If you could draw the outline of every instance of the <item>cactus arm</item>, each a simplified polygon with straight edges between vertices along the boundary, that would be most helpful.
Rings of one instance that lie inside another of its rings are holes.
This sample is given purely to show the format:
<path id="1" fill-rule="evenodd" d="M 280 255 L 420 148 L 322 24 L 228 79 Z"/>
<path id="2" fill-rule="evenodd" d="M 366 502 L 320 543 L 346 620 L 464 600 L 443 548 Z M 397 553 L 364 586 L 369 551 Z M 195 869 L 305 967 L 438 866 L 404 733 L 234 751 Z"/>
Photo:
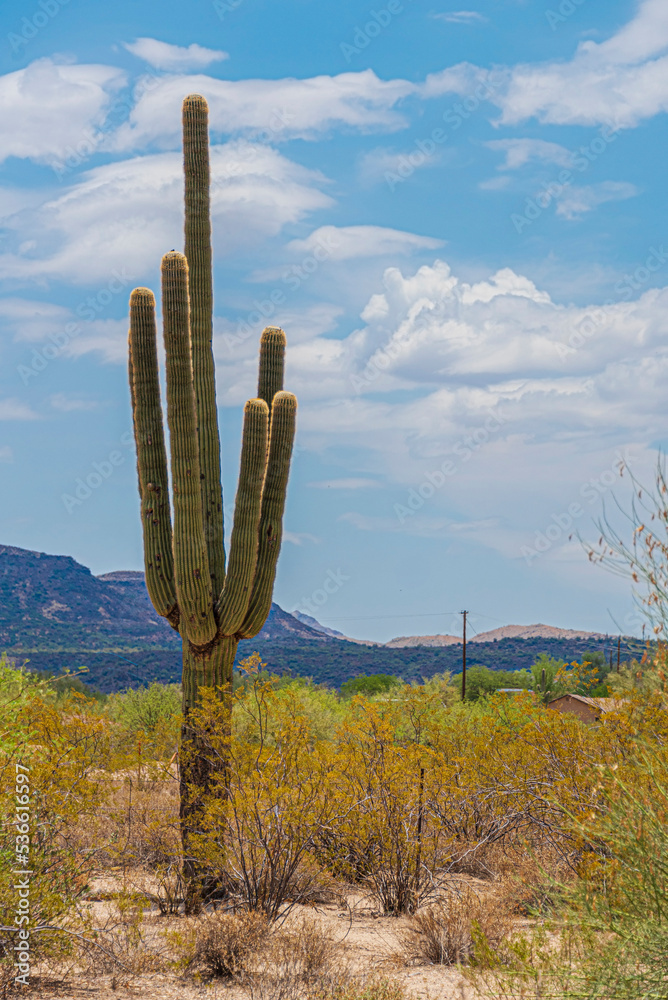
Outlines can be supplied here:
<path id="1" fill-rule="evenodd" d="M 168 477 L 158 371 L 154 295 L 146 288 L 137 288 L 132 292 L 130 300 L 130 333 L 129 368 L 144 543 L 146 585 L 152 602 L 157 612 L 168 619 L 175 629 L 179 624 L 174 575 Z"/>
<path id="2" fill-rule="evenodd" d="M 262 504 L 263 484 L 267 462 L 269 409 L 264 400 L 254 399 L 246 402 L 240 469 L 225 585 L 218 604 L 217 616 L 221 633 L 225 635 L 234 635 L 243 623 L 250 601 L 255 574 L 258 549 L 258 533 Z"/>
<path id="3" fill-rule="evenodd" d="M 173 542 L 176 592 L 181 618 L 181 631 L 194 646 L 205 646 L 214 638 L 217 630 L 213 610 L 207 552 L 203 530 L 199 456 L 197 444 L 195 404 L 190 347 L 188 307 L 188 265 L 185 257 L 176 251 L 164 255 L 162 262 L 162 304 L 167 370 L 167 401 L 173 486 L 174 518 Z"/>
<path id="4" fill-rule="evenodd" d="M 197 417 L 197 431 L 200 465 L 203 525 L 213 594 L 218 596 L 223 586 L 225 575 L 225 560 L 220 448 L 215 391 L 215 370 L 212 347 L 212 319 L 213 309 L 211 235 L 209 190 L 208 105 L 200 95 L 190 95 L 183 101 L 183 134 L 185 189 L 185 254 L 189 268 L 190 322 L 193 376 Z"/>
<path id="5" fill-rule="evenodd" d="M 259 373 L 257 397 L 264 399 L 271 410 L 274 395 L 283 389 L 284 363 L 286 340 L 284 331 L 277 327 L 268 327 L 263 330 L 260 345 Z"/>
<path id="6" fill-rule="evenodd" d="M 282 522 L 296 422 L 297 400 L 291 393 L 281 391 L 274 396 L 271 418 L 269 453 L 262 500 L 262 506 L 259 529 L 259 540 L 256 572 L 249 607 L 238 635 L 247 638 L 256 635 L 264 624 L 270 609 L 277 562 L 282 538 Z"/>

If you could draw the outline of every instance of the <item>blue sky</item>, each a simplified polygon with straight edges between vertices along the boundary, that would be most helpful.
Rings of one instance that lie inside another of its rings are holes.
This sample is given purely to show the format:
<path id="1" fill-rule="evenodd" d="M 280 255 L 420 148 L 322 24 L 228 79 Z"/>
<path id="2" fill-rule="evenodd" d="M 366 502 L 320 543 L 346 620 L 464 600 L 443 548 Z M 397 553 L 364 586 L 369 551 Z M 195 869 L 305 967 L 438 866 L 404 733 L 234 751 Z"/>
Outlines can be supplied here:
<path id="1" fill-rule="evenodd" d="M 299 428 L 275 598 L 287 609 L 299 608 L 354 636 L 376 638 L 459 630 L 459 609 L 471 608 L 474 629 L 537 622 L 609 632 L 640 632 L 627 584 L 590 565 L 572 530 L 592 538 L 604 503 L 628 496 L 616 470 L 621 459 L 648 480 L 666 434 L 668 262 L 664 170 L 668 97 L 668 7 L 663 0 L 519 0 L 358 2 L 230 0 L 182 5 L 21 0 L 0 14 L 1 226 L 0 541 L 75 557 L 97 573 L 143 565 L 125 364 L 128 295 L 137 284 L 157 288 L 161 253 L 182 246 L 179 102 L 190 91 L 206 95 L 211 111 L 215 277 L 215 337 L 226 503 L 233 504 L 242 404 L 255 390 L 257 340 L 265 323 L 283 325 L 289 341 L 287 385 L 300 399 Z"/>

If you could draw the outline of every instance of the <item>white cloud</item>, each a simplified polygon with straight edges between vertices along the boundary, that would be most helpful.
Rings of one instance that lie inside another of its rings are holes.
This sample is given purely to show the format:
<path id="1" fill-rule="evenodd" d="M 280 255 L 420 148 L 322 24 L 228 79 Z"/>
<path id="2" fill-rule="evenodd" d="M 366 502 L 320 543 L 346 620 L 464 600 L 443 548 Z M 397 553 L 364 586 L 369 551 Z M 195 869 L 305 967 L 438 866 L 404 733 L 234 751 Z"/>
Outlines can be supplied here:
<path id="1" fill-rule="evenodd" d="M 301 547 L 305 541 L 314 544 L 320 544 L 320 539 L 308 533 L 298 533 L 287 531 L 283 531 L 283 541 L 297 546 Z"/>
<path id="2" fill-rule="evenodd" d="M 87 172 L 61 196 L 47 201 L 36 210 L 5 220 L 6 228 L 16 230 L 18 244 L 28 240 L 28 250 L 0 253 L 0 277 L 18 280 L 43 279 L 65 279 L 84 286 L 99 282 L 101 291 L 115 281 L 115 273 L 123 269 L 128 281 L 118 292 L 126 297 L 132 285 L 148 277 L 154 282 L 162 253 L 182 245 L 182 165 L 180 153 L 163 153 L 112 163 Z M 330 205 L 332 200 L 318 189 L 325 181 L 320 175 L 288 160 L 273 149 L 240 141 L 212 148 L 212 214 L 215 232 L 225 234 L 217 248 L 217 256 L 228 255 L 278 233 L 285 224 L 298 221 L 310 212 Z M 40 237 L 33 248 L 29 238 Z"/>
<path id="3" fill-rule="evenodd" d="M 15 420 L 32 420 L 37 419 L 37 414 L 27 405 L 21 401 L 14 398 L 0 399 L 0 420 L 12 421 Z"/>
<path id="4" fill-rule="evenodd" d="M 53 331 L 63 326 L 72 319 L 71 311 L 64 307 L 47 302 L 43 302 L 12 297 L 0 299 L 0 316 L 4 321 L 5 326 L 14 333 L 16 340 L 33 342 L 43 340 Z"/>
<path id="5" fill-rule="evenodd" d="M 450 23 L 470 24 L 478 22 L 480 23 L 488 21 L 480 12 L 475 11 L 463 10 L 464 11 L 444 12 L 435 13 L 431 16 L 435 19 Z"/>
<path id="6" fill-rule="evenodd" d="M 58 393 L 51 396 L 49 401 L 51 406 L 55 409 L 63 413 L 89 411 L 97 409 L 99 404 L 93 400 L 87 400 L 76 397 L 69 396 L 64 393 Z"/>
<path id="7" fill-rule="evenodd" d="M 635 185 L 627 182 L 620 182 L 606 181 L 594 185 L 577 187 L 568 187 L 559 195 L 556 214 L 570 220 L 576 219 L 602 204 L 612 201 L 620 201 L 636 196 L 639 192 Z"/>
<path id="8" fill-rule="evenodd" d="M 405 277 L 395 267 L 386 270 L 383 290 L 372 295 L 363 313 L 365 324 L 341 341 L 317 337 L 289 349 L 287 383 L 300 395 L 301 442 L 323 454 L 330 447 L 362 449 L 368 471 L 403 503 L 407 495 L 451 459 L 455 470 L 442 489 L 431 489 L 433 505 L 396 530 L 442 535 L 452 522 L 477 521 L 476 541 L 517 556 L 528 530 L 516 498 L 528 490 L 538 512 L 543 502 L 559 512 L 590 479 L 614 466 L 616 450 L 629 444 L 641 465 L 648 451 L 642 442 L 660 439 L 664 432 L 663 384 L 668 372 L 668 289 L 650 289 L 632 302 L 630 285 L 619 284 L 620 301 L 615 305 L 585 308 L 556 304 L 527 278 L 506 269 L 481 282 L 460 282 L 445 263 L 437 262 Z M 392 530 L 392 499 L 386 516 L 380 509 L 374 530 Z M 348 519 L 371 530 L 367 515 L 355 514 Z M 396 390 L 412 390 L 407 397 L 387 395 Z M 444 506 L 467 516 L 443 515 Z M 658 266 L 668 268 L 666 253 Z"/>
<path id="9" fill-rule="evenodd" d="M 278 142 L 296 137 L 308 139 L 318 138 L 335 128 L 353 129 L 365 132 L 374 130 L 393 131 L 405 126 L 406 120 L 395 108 L 406 97 L 419 92 L 419 86 L 401 79 L 381 81 L 372 70 L 330 76 L 324 75 L 307 79 L 272 79 L 222 80 L 202 75 L 164 77 L 141 94 L 127 121 L 110 140 L 110 149 L 123 150 L 143 148 L 150 143 L 169 149 L 180 142 L 182 99 L 189 93 L 196 92 L 205 96 L 209 105 L 211 131 L 217 134 L 245 134 L 270 142 Z"/>
<path id="10" fill-rule="evenodd" d="M 426 98 L 450 92 L 473 93 L 477 87 L 488 91 L 490 100 L 501 109 L 500 124 L 514 125 L 532 118 L 548 124 L 613 125 L 619 128 L 631 127 L 668 109 L 668 6 L 664 0 L 640 0 L 634 17 L 608 40 L 600 43 L 589 41 L 582 42 L 571 59 L 552 63 L 527 63 L 508 68 L 483 69 L 465 63 L 428 76 L 421 90 Z"/>
<path id="11" fill-rule="evenodd" d="M 3 136 L 0 160 L 13 156 L 50 164 L 63 160 L 68 154 L 68 149 L 85 140 L 91 129 L 103 124 L 106 112 L 115 94 L 125 84 L 125 74 L 117 68 L 99 65 L 74 65 L 58 63 L 45 57 L 32 63 L 27 67 L 0 77 L 0 131 Z"/>
<path id="12" fill-rule="evenodd" d="M 488 148 L 501 151 L 505 154 L 505 160 L 498 169 L 505 170 L 513 170 L 518 169 L 533 161 L 552 163 L 566 167 L 572 166 L 573 156 L 572 152 L 559 144 L 535 139 L 524 138 L 518 139 L 493 140 L 486 143 Z"/>
<path id="13" fill-rule="evenodd" d="M 132 54 L 152 66 L 160 70 L 173 71 L 183 71 L 203 69 L 212 63 L 228 59 L 228 54 L 222 51 L 209 49 L 194 43 L 186 47 L 171 44 L 147 37 L 137 38 L 134 43 L 123 43 L 124 47 Z"/>
<path id="14" fill-rule="evenodd" d="M 329 225 L 314 230 L 306 239 L 290 241 L 287 249 L 297 254 L 309 254 L 320 247 L 327 252 L 328 259 L 339 261 L 359 258 L 403 254 L 408 254 L 419 250 L 436 249 L 443 246 L 443 240 L 378 226 L 356 226 L 340 227 Z"/>

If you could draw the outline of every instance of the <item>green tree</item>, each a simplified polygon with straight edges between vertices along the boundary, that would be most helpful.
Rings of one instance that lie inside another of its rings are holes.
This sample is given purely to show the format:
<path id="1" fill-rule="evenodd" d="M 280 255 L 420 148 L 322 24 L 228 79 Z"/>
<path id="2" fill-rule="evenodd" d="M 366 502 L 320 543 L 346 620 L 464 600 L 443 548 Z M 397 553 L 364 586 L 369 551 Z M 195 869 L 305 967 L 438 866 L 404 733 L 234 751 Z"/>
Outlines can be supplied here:
<path id="1" fill-rule="evenodd" d="M 368 676 L 360 676 L 350 679 L 342 684 L 340 689 L 342 698 L 350 698 L 357 694 L 361 694 L 370 697 L 376 695 L 385 693 L 402 684 L 402 681 L 397 677 L 393 675 L 379 674 Z"/>

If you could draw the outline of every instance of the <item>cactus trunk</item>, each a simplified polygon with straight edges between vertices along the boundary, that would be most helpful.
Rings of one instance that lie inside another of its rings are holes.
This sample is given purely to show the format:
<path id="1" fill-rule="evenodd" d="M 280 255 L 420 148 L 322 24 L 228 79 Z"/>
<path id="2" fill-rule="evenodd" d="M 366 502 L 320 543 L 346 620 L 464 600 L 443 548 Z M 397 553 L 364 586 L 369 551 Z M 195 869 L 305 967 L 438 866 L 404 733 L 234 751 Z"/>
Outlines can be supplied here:
<path id="1" fill-rule="evenodd" d="M 129 372 L 143 528 L 146 583 L 154 607 L 180 634 L 183 646 L 183 744 L 180 756 L 181 819 L 185 873 L 191 880 L 190 901 L 201 898 L 206 879 L 189 847 L 197 828 L 203 800 L 212 789 L 212 765 L 191 721 L 201 687 L 214 688 L 223 705 L 226 730 L 231 729 L 232 675 L 238 641 L 258 634 L 269 612 L 282 531 L 282 521 L 295 428 L 296 398 L 283 390 L 285 335 L 279 327 L 265 329 L 260 342 L 258 397 L 246 403 L 239 478 L 227 569 L 225 561 L 220 452 L 212 342 L 212 309 L 211 228 L 209 214 L 209 156 L 206 100 L 193 94 L 183 104 L 185 192 L 185 255 L 172 250 L 162 261 L 162 303 L 167 379 L 167 413 L 173 501 L 170 506 L 168 467 L 158 369 L 154 294 L 146 288 L 134 289 L 130 303 Z"/>

